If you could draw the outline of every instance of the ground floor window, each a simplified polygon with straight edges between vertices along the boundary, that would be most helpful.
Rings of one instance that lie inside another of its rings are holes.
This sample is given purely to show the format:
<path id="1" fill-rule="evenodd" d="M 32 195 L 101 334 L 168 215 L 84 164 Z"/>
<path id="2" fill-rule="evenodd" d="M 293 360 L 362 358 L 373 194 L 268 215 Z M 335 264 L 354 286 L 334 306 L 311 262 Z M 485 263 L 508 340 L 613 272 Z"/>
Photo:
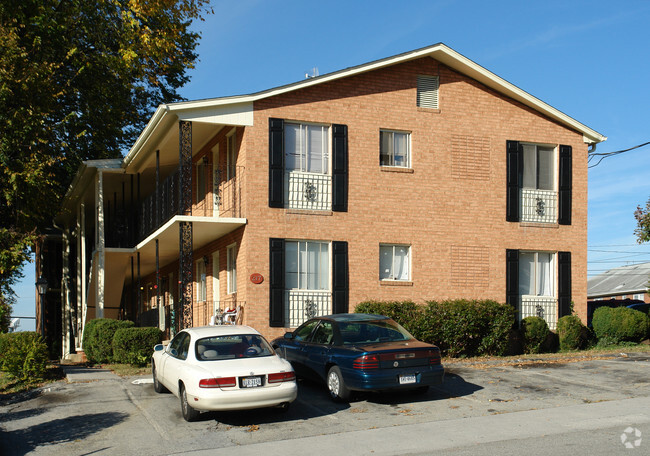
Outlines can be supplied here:
<path id="1" fill-rule="evenodd" d="M 379 276 L 380 280 L 387 280 L 406 281 L 410 280 L 410 246 L 404 245 L 380 244 Z"/>

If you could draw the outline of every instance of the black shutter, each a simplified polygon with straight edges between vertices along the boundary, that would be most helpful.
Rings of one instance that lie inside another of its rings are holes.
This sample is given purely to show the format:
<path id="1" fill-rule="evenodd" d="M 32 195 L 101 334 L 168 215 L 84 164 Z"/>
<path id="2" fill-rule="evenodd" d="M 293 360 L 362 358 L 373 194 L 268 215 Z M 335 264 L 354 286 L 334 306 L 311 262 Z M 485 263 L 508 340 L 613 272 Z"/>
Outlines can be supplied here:
<path id="1" fill-rule="evenodd" d="M 332 241 L 333 255 L 333 268 L 332 266 L 333 282 L 332 311 L 335 314 L 349 312 L 349 293 L 348 270 L 348 243 L 343 241 Z"/>
<path id="2" fill-rule="evenodd" d="M 571 252 L 558 252 L 558 318 L 571 314 Z"/>
<path id="3" fill-rule="evenodd" d="M 332 142 L 333 163 L 332 178 L 332 211 L 346 212 L 348 203 L 348 148 L 347 125 L 333 125 Z"/>
<path id="4" fill-rule="evenodd" d="M 517 310 L 519 306 L 519 251 L 508 249 L 506 252 L 506 303 L 511 305 Z"/>
<path id="5" fill-rule="evenodd" d="M 278 208 L 284 207 L 284 185 L 283 181 L 284 177 L 284 121 L 280 119 L 269 118 L 269 207 Z"/>
<path id="6" fill-rule="evenodd" d="M 269 319 L 271 327 L 284 327 L 284 303 L 285 285 L 284 281 L 285 277 L 285 243 L 284 239 L 270 238 L 270 277 L 269 281 L 270 287 L 270 315 Z"/>
<path id="7" fill-rule="evenodd" d="M 521 174 L 523 167 L 523 148 L 518 141 L 506 141 L 507 157 L 507 197 L 506 220 L 510 222 L 518 222 L 520 219 L 520 190 Z"/>
<path id="8" fill-rule="evenodd" d="M 561 225 L 571 225 L 572 200 L 572 147 L 565 145 L 559 145 L 559 204 L 558 223 Z"/>

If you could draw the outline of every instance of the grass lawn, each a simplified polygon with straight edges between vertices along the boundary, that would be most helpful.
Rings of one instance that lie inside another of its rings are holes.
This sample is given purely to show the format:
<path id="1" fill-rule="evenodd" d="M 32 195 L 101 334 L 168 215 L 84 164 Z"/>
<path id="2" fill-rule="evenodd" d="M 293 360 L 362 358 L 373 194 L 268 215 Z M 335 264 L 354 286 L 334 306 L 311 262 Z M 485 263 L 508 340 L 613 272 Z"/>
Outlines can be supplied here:
<path id="1" fill-rule="evenodd" d="M 0 400 L 2 400 L 5 396 L 17 393 L 25 392 L 42 386 L 46 384 L 60 380 L 64 378 L 63 372 L 59 366 L 51 365 L 47 369 L 44 378 L 40 379 L 31 379 L 23 381 L 20 381 L 13 378 L 8 373 L 0 371 Z"/>

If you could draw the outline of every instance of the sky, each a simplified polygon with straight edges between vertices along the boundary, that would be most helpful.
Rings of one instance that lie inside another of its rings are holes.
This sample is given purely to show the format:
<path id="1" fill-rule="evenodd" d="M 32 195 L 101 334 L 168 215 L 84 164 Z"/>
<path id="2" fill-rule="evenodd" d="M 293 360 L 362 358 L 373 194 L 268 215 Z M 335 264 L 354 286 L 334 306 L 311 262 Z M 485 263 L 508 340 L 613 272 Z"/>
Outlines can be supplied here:
<path id="1" fill-rule="evenodd" d="M 607 137 L 607 141 L 597 145 L 597 152 L 614 152 L 650 141 L 650 2 L 646 0 L 625 0 L 618 2 L 598 0 L 494 1 L 456 0 L 330 0 L 326 2 L 269 0 L 213 1 L 214 13 L 192 27 L 203 35 L 198 49 L 199 61 L 189 73 L 191 80 L 179 93 L 189 100 L 248 94 L 299 81 L 316 68 L 321 75 L 442 42 L 478 64 Z M 634 212 L 638 204 L 644 206 L 650 196 L 650 146 L 605 159 L 589 170 L 588 273 L 590 277 L 622 265 L 650 261 L 650 245 L 636 244 Z M 16 289 L 18 296 L 13 315 L 34 316 L 34 279 L 33 263 L 25 266 L 25 277 Z M 33 320 L 22 320 L 19 330 L 34 330 Z"/>

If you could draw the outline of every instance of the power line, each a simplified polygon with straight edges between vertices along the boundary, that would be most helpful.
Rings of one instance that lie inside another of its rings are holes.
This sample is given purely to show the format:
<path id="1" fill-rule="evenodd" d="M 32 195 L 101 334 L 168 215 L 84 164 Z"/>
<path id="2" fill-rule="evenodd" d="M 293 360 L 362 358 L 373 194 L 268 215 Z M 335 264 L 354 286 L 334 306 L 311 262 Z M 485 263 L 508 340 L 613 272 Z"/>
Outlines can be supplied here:
<path id="1" fill-rule="evenodd" d="M 592 165 L 588 166 L 588 168 L 592 168 L 600 164 L 605 158 L 613 156 L 627 152 L 636 149 L 649 145 L 650 141 L 641 144 L 627 149 L 617 151 L 601 153 L 590 153 L 588 159 L 588 164 L 596 157 L 600 157 L 596 163 Z"/>

